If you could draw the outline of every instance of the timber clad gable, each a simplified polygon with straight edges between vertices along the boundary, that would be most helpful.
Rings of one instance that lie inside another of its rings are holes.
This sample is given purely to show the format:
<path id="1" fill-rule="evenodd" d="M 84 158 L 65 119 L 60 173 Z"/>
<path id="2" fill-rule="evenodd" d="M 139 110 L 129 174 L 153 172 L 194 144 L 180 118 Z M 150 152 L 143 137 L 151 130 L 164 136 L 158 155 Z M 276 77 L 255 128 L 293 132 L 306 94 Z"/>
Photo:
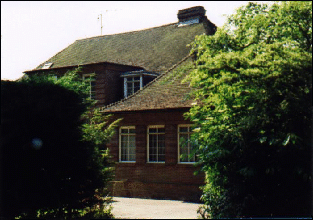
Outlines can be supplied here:
<path id="1" fill-rule="evenodd" d="M 195 37 L 202 34 L 211 35 L 215 33 L 216 27 L 205 15 L 205 9 L 198 6 L 178 11 L 178 22 L 157 27 L 131 32 L 109 35 L 105 35 L 78 40 L 72 44 L 32 70 L 24 72 L 29 75 L 36 74 L 52 74 L 59 76 L 80 66 L 82 79 L 87 74 L 94 74 L 93 89 L 90 96 L 97 100 L 97 104 L 103 114 L 113 114 L 111 121 L 123 118 L 116 129 L 115 135 L 107 146 L 115 164 L 115 177 L 110 186 L 111 195 L 133 197 L 173 199 L 193 201 L 199 201 L 201 194 L 200 186 L 204 185 L 204 174 L 193 175 L 199 168 L 195 166 L 196 157 L 192 151 L 192 145 L 189 141 L 192 130 L 192 123 L 184 117 L 184 113 L 188 111 L 192 105 L 192 93 L 194 89 L 190 87 L 189 82 L 181 82 L 193 68 L 193 61 L 194 55 L 190 55 L 190 48 L 186 46 L 194 41 Z M 186 155 L 181 155 L 183 151 Z"/>

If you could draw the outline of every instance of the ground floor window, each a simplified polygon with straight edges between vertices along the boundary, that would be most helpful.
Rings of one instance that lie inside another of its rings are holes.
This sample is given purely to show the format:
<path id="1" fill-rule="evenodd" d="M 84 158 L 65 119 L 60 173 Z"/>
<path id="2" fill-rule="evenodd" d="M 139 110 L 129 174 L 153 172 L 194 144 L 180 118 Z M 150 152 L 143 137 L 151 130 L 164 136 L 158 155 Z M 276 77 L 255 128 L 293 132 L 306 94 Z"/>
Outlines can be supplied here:
<path id="1" fill-rule="evenodd" d="M 148 129 L 148 148 L 147 146 L 148 152 L 147 154 L 148 158 L 148 162 L 165 162 L 165 130 L 164 126 L 149 126 Z"/>
<path id="2" fill-rule="evenodd" d="M 119 158 L 120 162 L 135 162 L 136 160 L 136 149 L 135 130 L 135 126 L 130 126 L 126 127 L 120 127 L 120 147 L 119 151 L 120 153 Z"/>
<path id="3" fill-rule="evenodd" d="M 197 161 L 196 155 L 194 151 L 194 148 L 191 142 L 190 141 L 191 129 L 191 125 L 179 125 L 178 128 L 178 162 L 181 163 L 186 163 L 191 162 L 193 163 Z"/>

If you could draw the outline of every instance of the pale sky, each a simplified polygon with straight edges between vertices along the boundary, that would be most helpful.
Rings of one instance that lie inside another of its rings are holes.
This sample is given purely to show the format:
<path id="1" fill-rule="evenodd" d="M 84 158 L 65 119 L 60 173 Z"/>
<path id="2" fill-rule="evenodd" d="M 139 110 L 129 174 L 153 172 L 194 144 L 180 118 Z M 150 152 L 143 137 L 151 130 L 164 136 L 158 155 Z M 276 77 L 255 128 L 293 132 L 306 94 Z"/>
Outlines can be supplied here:
<path id="1" fill-rule="evenodd" d="M 150 2 L 140 1 L 136 2 L 104 1 L 42 1 L 1 1 L 1 79 L 14 80 L 21 77 L 24 71 L 34 69 L 34 68 L 71 44 L 76 40 L 101 35 L 101 22 L 98 18 L 102 13 L 102 35 L 113 34 L 144 29 L 163 25 L 165 24 L 177 22 L 177 11 L 183 9 L 194 6 L 203 6 L 206 10 L 206 15 L 210 21 L 214 23 L 218 27 L 223 25 L 226 20 L 225 15 L 229 15 L 234 13 L 236 8 L 246 4 L 249 1 L 165 1 L 161 2 L 157 1 Z"/>

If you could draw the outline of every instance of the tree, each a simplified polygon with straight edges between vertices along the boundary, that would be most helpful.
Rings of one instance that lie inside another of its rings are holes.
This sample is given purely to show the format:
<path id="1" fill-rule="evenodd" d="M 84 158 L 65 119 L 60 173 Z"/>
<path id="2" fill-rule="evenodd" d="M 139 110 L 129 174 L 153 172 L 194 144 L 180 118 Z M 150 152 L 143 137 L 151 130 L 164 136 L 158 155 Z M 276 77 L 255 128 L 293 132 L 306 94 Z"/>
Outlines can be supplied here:
<path id="1" fill-rule="evenodd" d="M 196 103 L 186 115 L 195 125 L 193 138 L 198 145 L 198 153 L 202 168 L 206 173 L 206 184 L 203 189 L 203 200 L 206 204 L 205 211 L 213 218 L 223 217 L 298 216 L 309 216 L 311 199 L 310 195 L 312 180 L 311 166 L 312 92 L 312 2 L 276 2 L 271 5 L 250 3 L 238 9 L 235 14 L 228 18 L 228 22 L 212 36 L 198 36 L 192 45 L 192 52 L 197 55 L 194 69 L 187 79 L 196 89 L 194 95 Z"/>
<path id="2" fill-rule="evenodd" d="M 105 144 L 113 133 L 114 124 L 108 126 L 100 119 L 105 119 L 97 113 L 93 114 L 89 111 L 94 106 L 92 101 L 88 98 L 88 84 L 81 81 L 77 73 L 80 70 L 75 70 L 58 79 L 50 76 L 34 76 L 19 82 L 1 81 L 1 132 L 3 168 L 3 189 L 4 211 L 3 216 L 11 219 L 18 216 L 28 218 L 58 218 L 68 219 L 82 217 L 88 218 L 103 217 L 113 217 L 106 208 L 107 184 L 112 176 L 112 167 L 109 161 L 108 152 L 105 148 Z M 87 125 L 86 121 L 93 121 L 94 123 Z"/>

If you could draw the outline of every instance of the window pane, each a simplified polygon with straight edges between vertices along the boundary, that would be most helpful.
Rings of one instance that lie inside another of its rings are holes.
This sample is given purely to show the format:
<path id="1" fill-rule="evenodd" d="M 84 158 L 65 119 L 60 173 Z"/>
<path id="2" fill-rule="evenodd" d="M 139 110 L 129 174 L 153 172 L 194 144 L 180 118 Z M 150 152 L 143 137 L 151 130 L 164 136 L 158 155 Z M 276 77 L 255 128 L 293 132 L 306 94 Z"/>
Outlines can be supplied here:
<path id="1" fill-rule="evenodd" d="M 179 137 L 179 144 L 182 148 L 183 147 L 187 148 L 188 146 L 188 134 L 180 134 Z"/>
<path id="2" fill-rule="evenodd" d="M 132 88 L 133 87 L 133 83 L 131 82 L 127 82 L 127 86 L 128 88 Z"/>
<path id="3" fill-rule="evenodd" d="M 127 140 L 128 140 L 127 136 L 122 136 L 121 139 L 121 159 L 122 161 L 126 161 L 127 159 Z"/>
<path id="4" fill-rule="evenodd" d="M 183 162 L 188 162 L 188 134 L 180 134 L 179 144 L 180 148 L 180 161 Z"/>
<path id="5" fill-rule="evenodd" d="M 188 132 L 188 127 L 180 127 L 179 130 L 179 132 Z"/>
<path id="6" fill-rule="evenodd" d="M 140 91 L 140 87 L 134 87 L 134 93 L 138 91 L 139 89 Z"/>
<path id="7" fill-rule="evenodd" d="M 136 136 L 132 135 L 127 136 L 129 137 L 129 146 L 131 146 L 135 145 L 135 137 Z"/>
<path id="8" fill-rule="evenodd" d="M 149 161 L 152 162 L 157 162 L 157 155 L 154 154 L 150 154 L 149 157 Z"/>
<path id="9" fill-rule="evenodd" d="M 149 135 L 149 148 L 154 149 L 152 148 L 156 148 L 157 144 L 157 135 Z"/>
<path id="10" fill-rule="evenodd" d="M 132 83 L 128 83 L 127 86 L 127 92 L 128 94 L 132 94 L 133 92 L 133 84 Z"/>
<path id="11" fill-rule="evenodd" d="M 126 135 L 122 135 L 121 138 L 121 142 L 123 143 L 127 143 L 128 141 L 128 136 Z"/>
<path id="12" fill-rule="evenodd" d="M 158 128 L 158 133 L 165 133 L 165 128 Z"/>
<path id="13" fill-rule="evenodd" d="M 157 162 L 157 135 L 149 135 L 149 161 L 153 162 Z"/>
<path id="14" fill-rule="evenodd" d="M 129 148 L 129 154 L 135 155 L 136 151 L 135 145 L 131 145 Z"/>
<path id="15" fill-rule="evenodd" d="M 134 82 L 134 87 L 139 87 L 140 89 L 140 82 Z"/>
<path id="16" fill-rule="evenodd" d="M 126 154 L 122 154 L 121 157 L 121 161 L 127 161 L 127 155 Z"/>
<path id="17" fill-rule="evenodd" d="M 136 161 L 136 155 L 135 154 L 131 154 L 130 156 L 129 154 L 129 161 Z"/>
<path id="18" fill-rule="evenodd" d="M 165 142 L 165 135 L 163 134 L 158 134 L 158 139 L 160 144 L 163 146 Z"/>
<path id="19" fill-rule="evenodd" d="M 129 136 L 129 150 L 128 148 L 129 152 L 128 150 L 129 156 L 129 161 L 135 161 L 136 151 L 135 136 L 133 135 L 131 136 Z"/>
<path id="20" fill-rule="evenodd" d="M 165 155 L 163 154 L 161 155 L 159 155 L 158 160 L 158 162 L 165 162 Z"/>
<path id="21" fill-rule="evenodd" d="M 198 161 L 196 154 L 196 150 L 195 146 L 190 143 L 190 153 L 191 155 L 190 162 L 194 162 Z"/>
<path id="22" fill-rule="evenodd" d="M 121 133 L 128 133 L 128 129 L 121 129 Z"/>
<path id="23" fill-rule="evenodd" d="M 156 133 L 157 132 L 157 128 L 149 128 L 149 133 Z"/>

